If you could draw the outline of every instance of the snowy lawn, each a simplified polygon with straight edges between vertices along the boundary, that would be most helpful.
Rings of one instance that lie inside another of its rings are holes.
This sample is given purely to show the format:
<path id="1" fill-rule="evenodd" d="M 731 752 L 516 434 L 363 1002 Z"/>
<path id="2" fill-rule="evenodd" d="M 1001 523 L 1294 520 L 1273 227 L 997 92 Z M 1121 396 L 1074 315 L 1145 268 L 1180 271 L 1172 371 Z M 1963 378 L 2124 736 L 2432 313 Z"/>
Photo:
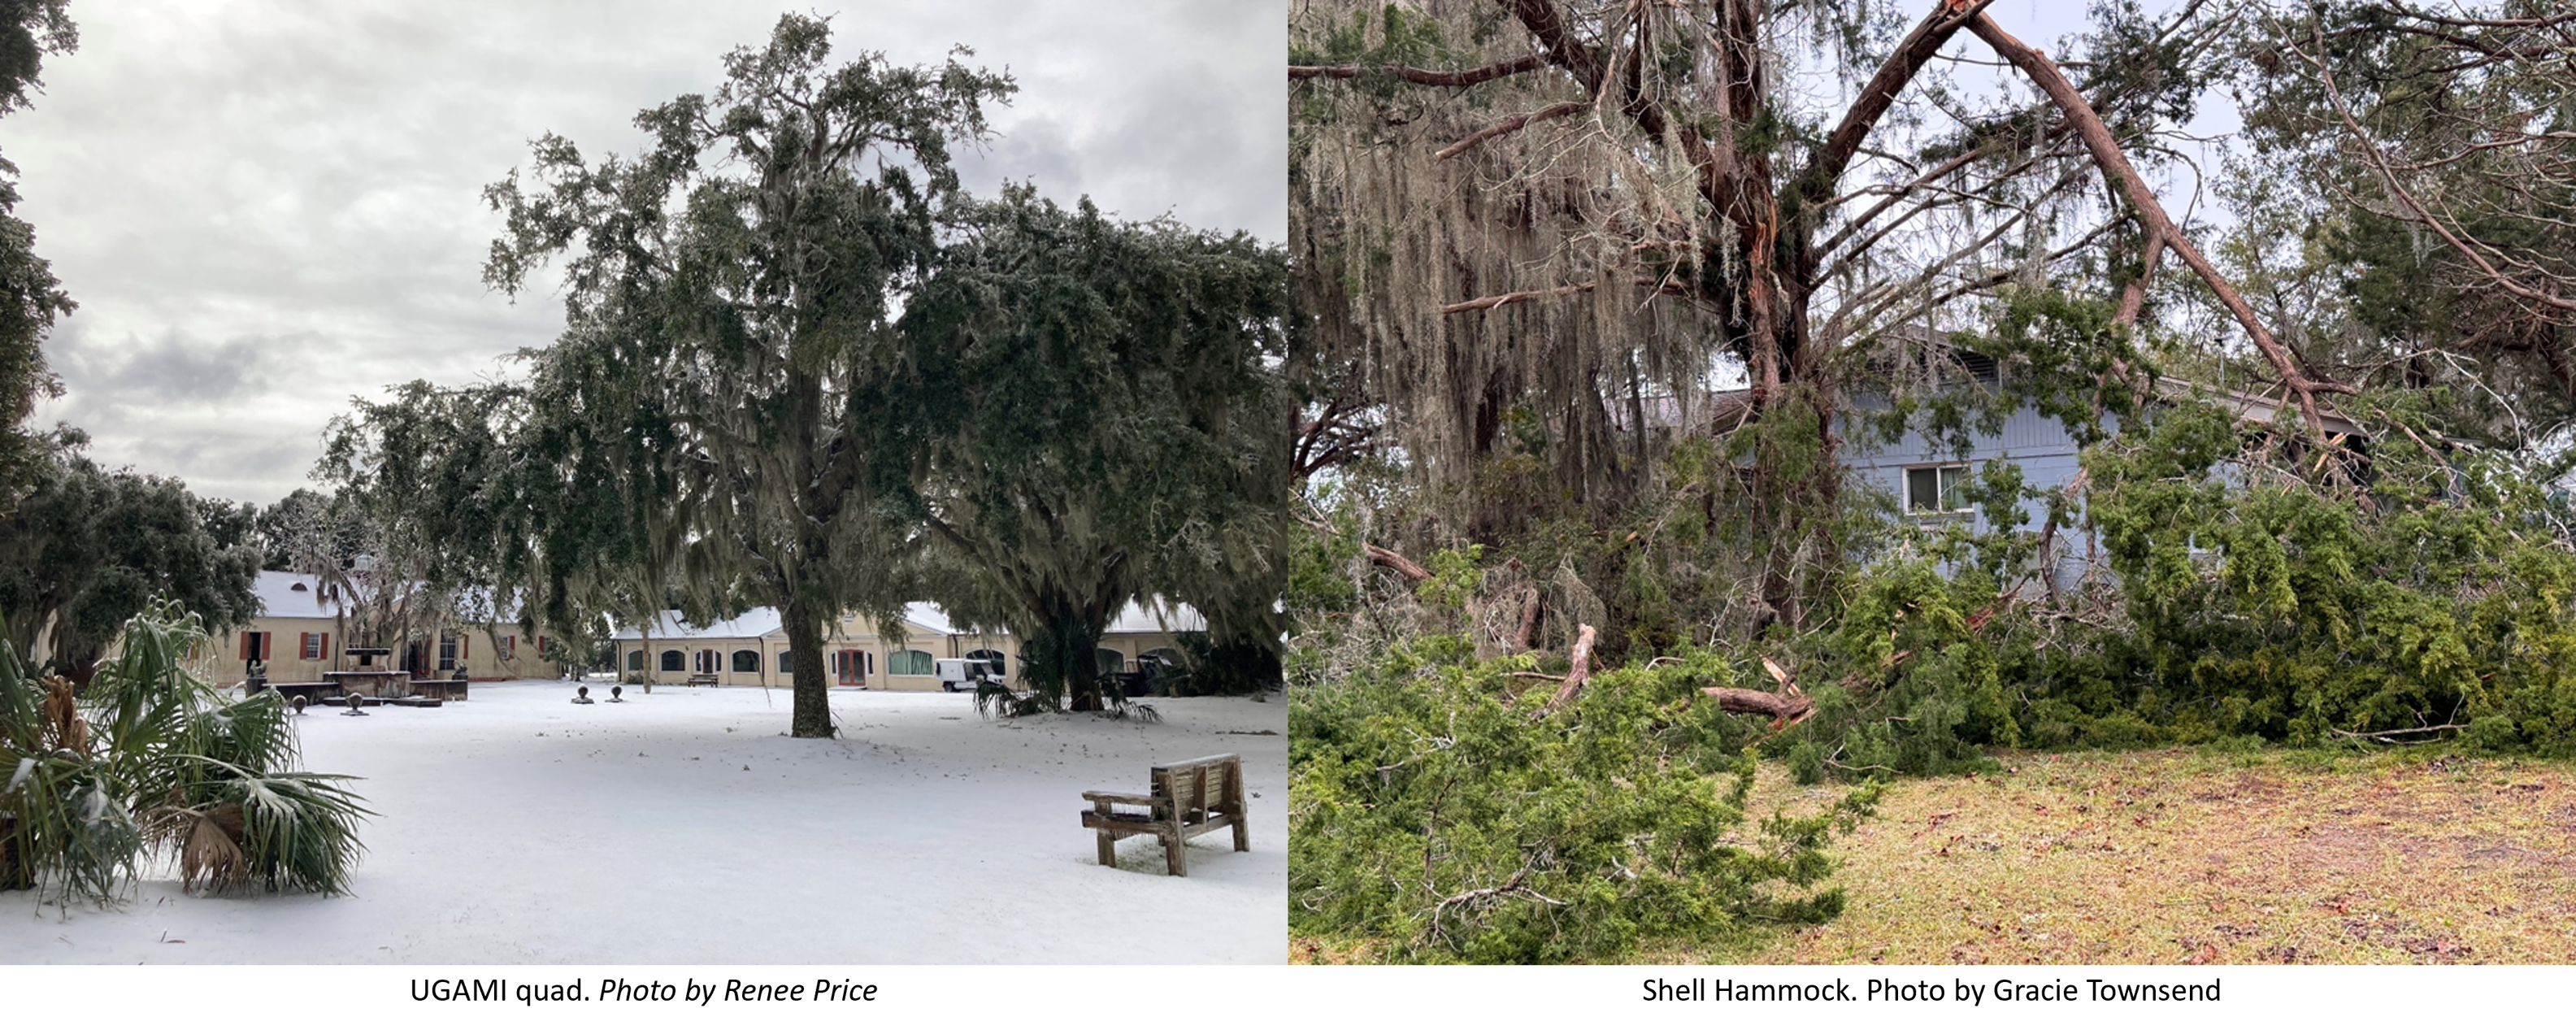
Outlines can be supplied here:
<path id="1" fill-rule="evenodd" d="M 38 907 L 31 892 L 0 893 L 0 962 L 437 963 L 831 963 L 1284 962 L 1286 953 L 1286 704 L 1219 698 L 1154 699 L 1159 725 L 1079 715 L 980 720 L 967 695 L 834 691 L 841 740 L 788 739 L 788 694 L 750 687 L 626 689 L 626 702 L 573 706 L 567 682 L 474 684 L 471 700 L 437 709 L 369 708 L 364 718 L 315 707 L 299 720 L 308 769 L 365 776 L 357 788 L 374 810 L 352 896 L 187 896 L 166 870 L 150 875 L 121 909 Z M 1121 841 L 1119 868 L 1097 866 L 1093 834 L 1078 825 L 1084 789 L 1143 791 L 1149 765 L 1227 752 L 1242 754 L 1248 783 L 1252 851 L 1233 853 L 1227 830 L 1193 839 L 1187 878 L 1163 876 L 1160 846 L 1148 837 Z"/>

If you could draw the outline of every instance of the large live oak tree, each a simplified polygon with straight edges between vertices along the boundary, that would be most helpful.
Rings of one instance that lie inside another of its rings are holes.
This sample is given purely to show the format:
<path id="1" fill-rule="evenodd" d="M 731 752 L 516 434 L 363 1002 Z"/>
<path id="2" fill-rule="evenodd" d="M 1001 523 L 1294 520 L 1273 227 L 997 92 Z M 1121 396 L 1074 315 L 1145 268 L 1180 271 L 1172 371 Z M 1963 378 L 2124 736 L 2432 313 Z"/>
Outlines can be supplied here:
<path id="1" fill-rule="evenodd" d="M 586 160 L 570 142 L 550 135 L 536 142 L 533 188 L 513 176 L 487 191 L 509 222 L 485 269 L 490 284 L 516 294 L 542 261 L 562 257 L 567 329 L 554 346 L 537 351 L 527 406 L 550 482 L 615 493 L 626 522 L 562 534 L 563 520 L 549 520 L 552 567 L 531 582 L 543 592 L 601 557 L 633 559 L 656 570 L 644 582 L 677 584 L 696 609 L 723 608 L 746 579 L 780 612 L 791 645 L 795 736 L 831 736 L 822 640 L 826 623 L 852 607 L 885 612 L 902 601 L 901 576 L 887 559 L 899 539 L 868 492 L 871 462 L 884 460 L 884 390 L 896 357 L 891 318 L 936 251 L 934 213 L 958 190 L 949 148 L 985 134 L 984 106 L 1014 91 L 1009 77 L 960 65 L 899 67 L 872 53 L 833 67 L 826 22 L 789 14 L 764 47 L 738 49 L 726 59 L 727 82 L 711 95 L 687 95 L 637 116 L 654 142 L 640 155 Z"/>
<path id="2" fill-rule="evenodd" d="M 908 352 L 907 424 L 918 437 L 906 507 L 934 543 L 928 592 L 961 618 L 1011 629 L 1024 648 L 1023 682 L 1069 694 L 1076 710 L 1097 704 L 1095 649 L 1102 632 L 1130 599 L 1192 603 L 1209 617 L 1216 637 L 1275 649 L 1280 627 L 1273 610 L 1285 577 L 1289 396 L 1275 361 L 1285 348 L 1285 253 L 1242 234 L 1224 238 L 1166 222 L 1131 224 L 1105 217 L 1086 201 L 1070 212 L 1015 186 L 998 202 L 961 205 L 935 275 L 911 300 L 899 329 Z"/>

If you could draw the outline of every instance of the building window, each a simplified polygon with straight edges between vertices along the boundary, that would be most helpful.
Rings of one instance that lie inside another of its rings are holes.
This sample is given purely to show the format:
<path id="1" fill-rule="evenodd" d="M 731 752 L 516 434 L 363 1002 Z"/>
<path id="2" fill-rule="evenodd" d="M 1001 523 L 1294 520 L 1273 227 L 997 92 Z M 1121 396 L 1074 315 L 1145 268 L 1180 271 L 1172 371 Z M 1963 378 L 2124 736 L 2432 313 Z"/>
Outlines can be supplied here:
<path id="1" fill-rule="evenodd" d="M 1125 672 L 1126 659 L 1123 653 L 1114 649 L 1101 648 L 1096 651 L 1099 672 L 1103 674 L 1116 674 Z"/>
<path id="2" fill-rule="evenodd" d="M 535 638 L 536 660 L 541 661 L 549 660 L 550 644 L 550 638 L 542 635 Z"/>
<path id="3" fill-rule="evenodd" d="M 496 659 L 504 662 L 513 660 L 516 639 L 515 635 L 505 635 L 496 642 Z"/>
<path id="4" fill-rule="evenodd" d="M 789 651 L 780 651 L 777 656 L 775 665 L 778 675 L 785 676 L 793 675 L 793 653 Z"/>
<path id="5" fill-rule="evenodd" d="M 910 649 L 889 652 L 887 673 L 891 676 L 927 676 L 935 674 L 935 663 L 932 655 L 926 651 Z"/>
<path id="6" fill-rule="evenodd" d="M 628 651 L 626 667 L 629 671 L 643 672 L 644 653 L 640 650 Z"/>
<path id="7" fill-rule="evenodd" d="M 719 653 L 716 649 L 709 648 L 697 650 L 695 657 L 695 672 L 702 674 L 714 674 L 721 671 Z"/>
<path id="8" fill-rule="evenodd" d="M 305 633 L 300 635 L 300 657 L 305 660 L 322 660 L 325 655 L 327 634 Z"/>
<path id="9" fill-rule="evenodd" d="M 731 671 L 738 673 L 760 673 L 760 652 L 746 649 L 733 652 L 731 658 Z"/>
<path id="10" fill-rule="evenodd" d="M 992 675 L 998 677 L 1006 675 L 1006 665 L 1003 653 L 985 648 L 966 652 L 964 657 L 970 660 L 978 660 L 987 662 Z"/>
<path id="11" fill-rule="evenodd" d="M 241 636 L 241 648 L 240 657 L 246 661 L 266 661 L 270 659 L 273 634 L 259 631 L 245 631 Z"/>
<path id="12" fill-rule="evenodd" d="M 1942 514 L 1968 511 L 1971 507 L 1965 499 L 1964 488 L 1969 478 L 1969 466 L 1961 464 L 1905 469 L 1905 510 L 1912 515 Z"/>
<path id="13" fill-rule="evenodd" d="M 865 652 L 854 650 L 840 650 L 834 652 L 833 665 L 836 680 L 843 685 L 856 685 L 864 683 L 868 656 Z"/>
<path id="14" fill-rule="evenodd" d="M 441 634 L 438 644 L 438 661 L 437 668 L 442 671 L 456 668 L 461 647 L 459 637 Z"/>
<path id="15" fill-rule="evenodd" d="M 685 658 L 682 652 L 675 649 L 663 651 L 660 656 L 660 671 L 667 672 L 680 672 L 685 670 Z"/>

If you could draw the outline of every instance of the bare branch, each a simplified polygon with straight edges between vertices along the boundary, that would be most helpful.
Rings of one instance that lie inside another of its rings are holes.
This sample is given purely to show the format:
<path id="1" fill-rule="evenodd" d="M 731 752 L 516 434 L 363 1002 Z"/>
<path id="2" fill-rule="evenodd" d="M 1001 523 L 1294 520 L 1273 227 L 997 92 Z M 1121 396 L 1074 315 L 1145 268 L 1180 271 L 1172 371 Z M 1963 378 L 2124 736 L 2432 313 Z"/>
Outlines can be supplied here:
<path id="1" fill-rule="evenodd" d="M 1444 71 L 1402 66 L 1288 66 L 1288 77 L 1291 81 L 1314 79 L 1353 79 L 1372 72 L 1391 72 L 1403 81 L 1416 84 L 1455 87 L 1472 86 L 1544 67 L 1548 62 L 1540 55 L 1532 54 L 1506 61 L 1466 70 Z"/>

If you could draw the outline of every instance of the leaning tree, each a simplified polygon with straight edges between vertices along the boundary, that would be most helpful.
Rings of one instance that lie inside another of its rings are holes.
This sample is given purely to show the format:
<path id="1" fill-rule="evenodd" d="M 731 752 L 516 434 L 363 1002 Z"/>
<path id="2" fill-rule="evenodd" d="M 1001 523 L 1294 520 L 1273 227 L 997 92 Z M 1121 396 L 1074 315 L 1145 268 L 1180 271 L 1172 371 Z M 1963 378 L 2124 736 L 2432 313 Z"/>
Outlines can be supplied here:
<path id="1" fill-rule="evenodd" d="M 695 610 L 728 606 L 745 580 L 780 611 L 793 656 L 794 736 L 832 735 L 821 643 L 827 621 L 850 609 L 891 612 L 905 599 L 904 537 L 875 488 L 891 460 L 883 391 L 900 368 L 892 321 L 936 254 L 935 213 L 959 191 L 949 149 L 986 133 L 984 109 L 1015 91 L 1010 77 L 958 63 L 905 68 L 872 53 L 832 66 L 826 21 L 788 14 L 765 46 L 739 49 L 726 58 L 727 81 L 711 95 L 689 94 L 637 115 L 651 145 L 635 156 L 586 159 L 570 141 L 549 135 L 534 143 L 533 185 L 513 176 L 488 188 L 488 201 L 509 220 L 484 270 L 488 283 L 516 296 L 545 261 L 561 258 L 567 327 L 554 345 L 534 351 L 526 402 L 529 479 L 616 502 L 623 524 L 597 525 L 578 506 L 543 503 L 533 588 L 556 593 L 581 570 L 619 559 L 648 570 L 629 581 L 677 584 Z"/>
<path id="2" fill-rule="evenodd" d="M 2143 315 L 2153 274 L 2167 255 L 2184 263 L 2268 362 L 2311 436 L 2323 440 L 2316 395 L 2335 390 L 2281 343 L 2162 205 L 2132 156 L 2157 155 L 2207 79 L 2213 18 L 2196 3 L 2161 24 L 2123 7 L 2102 7 L 2076 79 L 2062 63 L 2010 35 L 1981 0 L 1930 0 L 1910 27 L 1880 6 L 1728 0 L 1647 3 L 1550 0 L 1307 0 L 1292 15 L 1292 247 L 1311 320 L 1296 367 L 1310 374 L 1301 456 L 1363 453 L 1381 431 L 1440 494 L 1484 505 L 1453 518 L 1472 539 L 1533 508 L 1575 513 L 1611 509 L 1643 489 L 1659 432 L 1720 438 L 1743 474 L 1732 487 L 1762 617 L 1799 623 L 1836 559 L 1838 386 L 1901 359 L 1895 340 L 1939 339 L 1939 315 L 1964 300 L 2069 288 L 2097 295 L 2116 331 L 2092 364 L 2106 380 L 2131 376 L 2121 345 Z M 1712 389 L 1729 358 L 1749 388 L 1727 396 Z"/>

